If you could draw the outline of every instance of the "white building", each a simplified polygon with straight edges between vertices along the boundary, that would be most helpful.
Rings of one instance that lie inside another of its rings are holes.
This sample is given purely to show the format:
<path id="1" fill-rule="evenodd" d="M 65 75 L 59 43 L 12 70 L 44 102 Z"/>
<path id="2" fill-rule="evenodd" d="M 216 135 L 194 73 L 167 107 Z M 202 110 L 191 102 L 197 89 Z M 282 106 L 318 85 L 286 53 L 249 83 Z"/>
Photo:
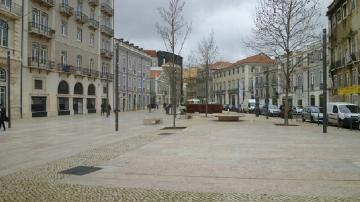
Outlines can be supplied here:
<path id="1" fill-rule="evenodd" d="M 250 99 L 254 99 L 265 93 L 257 90 L 255 81 L 256 77 L 256 73 L 268 68 L 274 66 L 274 62 L 271 58 L 266 55 L 261 53 L 238 61 L 232 65 L 228 67 L 220 69 L 214 73 L 214 81 L 213 81 L 215 96 L 215 102 L 219 104 L 229 104 L 235 106 L 241 106 L 245 100 Z"/>

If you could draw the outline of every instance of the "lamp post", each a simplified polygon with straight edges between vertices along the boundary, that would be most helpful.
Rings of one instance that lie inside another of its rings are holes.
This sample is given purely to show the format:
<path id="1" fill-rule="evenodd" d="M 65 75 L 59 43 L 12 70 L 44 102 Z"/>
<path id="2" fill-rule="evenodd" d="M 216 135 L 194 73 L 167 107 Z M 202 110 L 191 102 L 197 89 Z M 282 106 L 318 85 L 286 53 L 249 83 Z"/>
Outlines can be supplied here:
<path id="1" fill-rule="evenodd" d="M 327 54 L 326 56 L 327 50 L 326 52 L 327 44 L 327 34 L 326 29 L 323 29 L 323 92 L 324 100 L 323 98 L 324 105 L 323 103 L 324 108 L 323 117 L 323 133 L 327 133 L 327 121 L 328 123 L 327 116 L 327 66 L 326 68 L 327 62 Z"/>
<path id="2" fill-rule="evenodd" d="M 116 55 L 115 73 L 115 131 L 118 131 L 119 129 L 119 121 L 118 117 L 119 107 L 119 45 L 117 42 L 116 47 Z"/>
<path id="3" fill-rule="evenodd" d="M 10 99 L 11 93 L 10 95 L 11 89 L 10 84 L 11 74 L 11 70 L 10 65 L 11 67 L 10 60 L 10 51 L 8 51 L 7 56 L 8 73 L 7 76 L 7 86 L 8 86 L 7 90 L 8 106 L 7 105 L 8 109 L 8 128 L 11 128 L 11 97 Z"/>

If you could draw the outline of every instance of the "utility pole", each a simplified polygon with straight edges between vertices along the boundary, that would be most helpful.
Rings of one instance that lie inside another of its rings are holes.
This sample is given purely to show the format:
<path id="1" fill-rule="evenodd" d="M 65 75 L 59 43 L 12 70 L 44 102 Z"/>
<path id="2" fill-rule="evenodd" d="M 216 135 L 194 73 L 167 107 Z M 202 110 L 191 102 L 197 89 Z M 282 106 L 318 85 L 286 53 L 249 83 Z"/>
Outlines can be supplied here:
<path id="1" fill-rule="evenodd" d="M 209 116 L 208 115 L 208 107 L 209 93 L 208 94 L 209 90 L 209 63 L 210 63 L 208 59 L 206 62 L 206 107 L 205 112 L 206 110 L 205 117 Z"/>
<path id="2" fill-rule="evenodd" d="M 108 118 L 110 114 L 109 103 L 109 69 L 106 69 L 106 91 L 107 89 L 106 94 L 106 98 L 107 96 L 106 101 L 106 110 L 107 116 Z"/>
<path id="3" fill-rule="evenodd" d="M 266 75 L 266 97 L 265 102 L 267 110 L 266 111 L 266 119 L 269 119 L 269 66 L 267 66 L 266 72 L 265 77 Z"/>
<path id="4" fill-rule="evenodd" d="M 237 89 L 238 87 L 237 92 L 237 98 L 238 102 L 237 105 L 238 107 L 237 106 L 238 110 L 237 112 L 240 113 L 240 92 L 241 94 L 240 89 L 240 77 L 237 82 Z"/>
<path id="5" fill-rule="evenodd" d="M 10 51 L 8 51 L 7 58 L 8 72 L 7 81 L 8 89 L 7 87 L 8 93 L 7 91 L 8 97 L 7 95 L 8 99 L 8 120 L 9 118 L 8 124 L 8 128 L 11 128 L 11 100 L 10 96 L 12 95 L 10 93 L 11 91 L 10 87 L 11 83 L 10 85 L 11 74 L 11 70 L 10 65 L 11 67 L 10 60 Z"/>
<path id="6" fill-rule="evenodd" d="M 116 53 L 115 75 L 115 109 L 115 131 L 118 131 L 119 129 L 119 95 L 119 45 L 117 42 L 116 47 Z"/>
<path id="7" fill-rule="evenodd" d="M 328 123 L 327 114 L 327 34 L 326 29 L 323 29 L 323 94 L 324 100 L 323 98 L 324 105 L 323 103 L 324 108 L 323 117 L 323 133 L 327 133 L 327 121 Z"/>
<path id="8" fill-rule="evenodd" d="M 22 24 L 21 31 L 22 29 L 21 36 L 21 60 L 20 77 L 20 117 L 22 120 L 23 116 L 23 69 L 24 65 L 23 61 L 24 49 L 24 17 L 25 13 L 24 2 L 26 0 L 22 0 L 22 19 L 21 26 Z"/>

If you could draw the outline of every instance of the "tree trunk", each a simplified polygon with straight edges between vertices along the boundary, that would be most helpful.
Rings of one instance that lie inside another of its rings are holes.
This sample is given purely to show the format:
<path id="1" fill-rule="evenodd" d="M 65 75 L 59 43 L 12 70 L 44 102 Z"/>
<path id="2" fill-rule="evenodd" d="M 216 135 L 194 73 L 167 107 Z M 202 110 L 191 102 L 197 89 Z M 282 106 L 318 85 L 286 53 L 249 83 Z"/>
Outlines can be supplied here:
<path id="1" fill-rule="evenodd" d="M 290 81 L 289 83 L 290 77 L 289 71 L 290 65 L 290 52 L 287 52 L 286 57 L 286 70 L 285 77 L 286 82 L 285 89 L 285 101 L 284 118 L 284 125 L 288 125 L 289 124 L 288 120 L 289 104 L 288 99 L 289 101 L 289 93 Z"/>

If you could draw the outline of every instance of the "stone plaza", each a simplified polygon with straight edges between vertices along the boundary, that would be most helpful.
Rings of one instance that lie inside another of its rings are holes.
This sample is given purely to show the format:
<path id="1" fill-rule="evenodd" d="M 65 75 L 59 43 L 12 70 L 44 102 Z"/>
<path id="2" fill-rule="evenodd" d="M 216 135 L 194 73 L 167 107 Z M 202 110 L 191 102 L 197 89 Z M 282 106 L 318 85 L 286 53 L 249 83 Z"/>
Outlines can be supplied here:
<path id="1" fill-rule="evenodd" d="M 151 113 L 144 111 L 120 113 L 119 132 L 114 132 L 114 116 L 108 118 L 98 115 L 44 118 L 14 121 L 12 129 L 0 132 L 0 201 L 222 201 L 360 201 L 360 132 L 330 127 L 327 134 L 322 134 L 322 127 L 315 124 L 291 121 L 299 126 L 290 127 L 276 126 L 275 123 L 282 123 L 282 119 L 258 117 L 247 115 L 237 122 L 219 122 L 211 115 L 207 118 L 202 115 L 195 116 L 191 119 L 177 119 L 177 125 L 187 127 L 182 130 L 161 130 L 167 126 L 171 126 L 172 116 L 166 116 L 162 109 Z M 93 166 L 101 169 L 82 176 L 63 174 L 59 172 L 78 166 Z M 143 125 L 144 118 L 163 118 L 163 123 L 159 125 Z"/>

